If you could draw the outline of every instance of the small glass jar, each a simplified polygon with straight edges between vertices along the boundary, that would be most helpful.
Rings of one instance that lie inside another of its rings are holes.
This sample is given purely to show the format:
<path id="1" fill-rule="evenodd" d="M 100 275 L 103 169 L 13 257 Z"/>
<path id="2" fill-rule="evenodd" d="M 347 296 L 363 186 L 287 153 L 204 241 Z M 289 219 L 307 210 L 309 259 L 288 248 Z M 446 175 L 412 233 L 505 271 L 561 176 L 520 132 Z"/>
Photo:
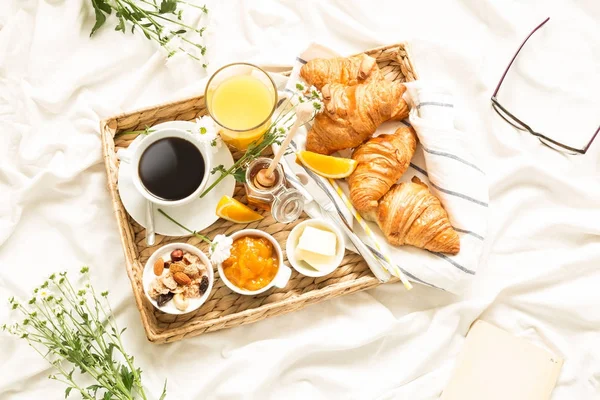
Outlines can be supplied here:
<path id="1" fill-rule="evenodd" d="M 246 181 L 245 186 L 248 203 L 264 210 L 270 210 L 273 217 L 276 221 L 283 223 L 289 223 L 298 219 L 302 212 L 304 207 L 304 198 L 296 189 L 286 187 L 287 184 L 282 166 L 279 164 L 274 171 L 275 179 L 273 186 L 266 188 L 256 185 L 254 180 L 259 171 L 263 169 L 267 169 L 271 161 L 271 158 L 262 157 L 256 159 L 251 162 L 246 170 L 245 179 Z"/>

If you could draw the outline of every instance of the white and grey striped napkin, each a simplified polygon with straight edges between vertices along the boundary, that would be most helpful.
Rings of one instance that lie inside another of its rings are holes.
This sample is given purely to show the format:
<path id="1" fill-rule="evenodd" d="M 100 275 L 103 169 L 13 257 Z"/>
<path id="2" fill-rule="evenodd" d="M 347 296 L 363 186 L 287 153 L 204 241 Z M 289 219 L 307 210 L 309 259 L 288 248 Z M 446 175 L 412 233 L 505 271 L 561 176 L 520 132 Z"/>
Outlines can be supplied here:
<path id="1" fill-rule="evenodd" d="M 473 154 L 472 144 L 467 134 L 454 128 L 454 105 L 452 96 L 434 86 L 428 87 L 419 81 L 408 83 L 405 98 L 412 105 L 409 121 L 387 122 L 378 128 L 376 135 L 394 132 L 400 124 L 413 125 L 420 141 L 409 168 L 399 181 L 410 181 L 414 175 L 420 178 L 441 201 L 449 215 L 451 222 L 461 239 L 461 249 L 458 255 L 452 256 L 407 246 L 396 247 L 387 244 L 379 228 L 372 222 L 371 229 L 379 236 L 381 245 L 386 246 L 395 262 L 402 268 L 411 280 L 455 293 L 460 294 L 475 274 L 482 254 L 488 219 L 488 185 L 486 177 Z M 321 46 L 312 45 L 296 59 L 292 74 L 286 84 L 289 89 L 298 81 L 299 68 L 310 59 L 320 57 L 332 57 L 336 54 Z M 310 182 L 306 187 L 318 202 L 324 195 Z M 370 240 L 356 222 L 353 230 L 367 244 Z M 291 159 L 284 161 L 284 167 L 295 173 L 299 167 Z M 307 207 L 307 212 L 314 218 L 327 218 L 312 207 Z M 299 132 L 295 139 L 301 149 L 305 140 Z M 342 188 L 347 191 L 347 186 L 341 184 Z M 352 215 L 346 209 L 346 216 Z M 350 152 L 340 152 L 347 156 Z M 343 202 L 337 204 L 344 208 Z"/>
<path id="2" fill-rule="evenodd" d="M 436 86 L 427 86 L 424 82 L 416 81 L 406 83 L 407 90 L 405 97 L 411 106 L 409 121 L 419 137 L 419 145 L 408 170 L 402 180 L 407 180 L 416 175 L 429 185 L 430 189 L 440 200 L 448 213 L 451 222 L 461 239 L 461 249 L 459 255 L 453 256 L 422 251 L 436 258 L 432 259 L 428 269 L 440 276 L 433 276 L 428 272 L 414 271 L 415 275 L 423 277 L 423 279 L 449 291 L 459 293 L 475 274 L 479 263 L 487 230 L 489 194 L 487 178 L 474 155 L 473 142 L 466 133 L 454 128 L 454 97 Z"/>

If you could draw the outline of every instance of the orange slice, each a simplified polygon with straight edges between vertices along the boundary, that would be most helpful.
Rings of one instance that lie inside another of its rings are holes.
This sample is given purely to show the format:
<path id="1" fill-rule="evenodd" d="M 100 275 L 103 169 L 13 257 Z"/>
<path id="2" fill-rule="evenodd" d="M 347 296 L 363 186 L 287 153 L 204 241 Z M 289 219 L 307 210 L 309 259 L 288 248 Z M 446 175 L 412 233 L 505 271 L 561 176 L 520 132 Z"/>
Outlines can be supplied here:
<path id="1" fill-rule="evenodd" d="M 297 159 L 299 159 L 302 164 L 314 172 L 324 177 L 329 178 L 338 179 L 348 177 L 353 172 L 357 165 L 356 161 L 352 159 L 323 155 L 308 151 L 301 151 L 297 153 Z"/>
<path id="2" fill-rule="evenodd" d="M 263 216 L 254 211 L 242 203 L 228 196 L 223 196 L 218 203 L 216 210 L 216 215 L 224 219 L 237 223 L 247 223 L 257 221 L 263 219 Z"/>

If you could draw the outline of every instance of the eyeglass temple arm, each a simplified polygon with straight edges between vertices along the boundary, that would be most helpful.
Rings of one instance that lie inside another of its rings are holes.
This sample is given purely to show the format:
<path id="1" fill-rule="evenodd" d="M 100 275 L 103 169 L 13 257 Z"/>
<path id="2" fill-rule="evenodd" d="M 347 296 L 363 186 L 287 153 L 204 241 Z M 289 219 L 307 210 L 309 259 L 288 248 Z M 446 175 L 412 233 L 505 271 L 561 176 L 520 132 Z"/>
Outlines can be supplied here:
<path id="1" fill-rule="evenodd" d="M 587 152 L 587 151 L 594 141 L 596 137 L 600 132 L 600 126 L 599 126 L 595 133 L 592 137 L 591 139 L 588 143 L 583 150 L 584 153 Z"/>
<path id="2" fill-rule="evenodd" d="M 502 76 L 492 96 L 494 98 L 496 97 L 500 87 L 514 61 L 521 50 L 530 37 L 539 29 L 546 23 L 549 21 L 550 17 L 548 17 L 534 29 L 531 32 L 525 39 L 520 46 L 517 51 L 512 58 Z"/>

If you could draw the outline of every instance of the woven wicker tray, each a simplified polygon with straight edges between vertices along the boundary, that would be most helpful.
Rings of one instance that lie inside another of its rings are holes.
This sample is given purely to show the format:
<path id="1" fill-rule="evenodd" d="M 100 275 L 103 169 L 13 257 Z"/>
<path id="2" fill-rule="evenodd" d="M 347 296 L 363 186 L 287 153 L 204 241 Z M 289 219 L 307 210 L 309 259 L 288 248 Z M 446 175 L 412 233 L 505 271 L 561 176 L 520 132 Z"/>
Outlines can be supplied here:
<path id="1" fill-rule="evenodd" d="M 286 289 L 272 289 L 256 297 L 244 296 L 234 293 L 223 284 L 215 270 L 215 283 L 210 297 L 199 310 L 185 315 L 169 315 L 156 310 L 145 297 L 142 284 L 142 272 L 146 261 L 155 250 L 169 242 L 188 242 L 206 252 L 208 247 L 195 237 L 165 237 L 157 234 L 156 243 L 153 247 L 146 247 L 144 228 L 137 224 L 126 212 L 119 196 L 117 183 L 119 163 L 115 152 L 120 148 L 126 148 L 136 137 L 130 134 L 115 138 L 115 134 L 126 131 L 139 130 L 162 122 L 176 120 L 192 120 L 207 113 L 203 96 L 200 96 L 116 116 L 101 121 L 100 126 L 108 182 L 126 260 L 126 268 L 147 337 L 151 342 L 164 343 L 253 322 L 294 311 L 330 298 L 371 288 L 380 284 L 359 255 L 347 251 L 341 266 L 334 273 L 322 278 L 312 278 L 303 276 L 294 271 Z M 387 79 L 404 82 L 416 80 L 416 73 L 405 43 L 368 50 L 365 53 L 375 58 Z M 273 235 L 280 243 L 285 254 L 285 241 L 293 227 L 308 217 L 304 214 L 297 222 L 288 225 L 277 223 L 267 212 L 263 220 L 245 225 L 219 220 L 201 233 L 212 237 L 220 233 L 228 234 L 244 228 L 260 229 Z M 234 196 L 245 202 L 243 186 L 237 185 Z M 242 154 L 233 154 L 236 159 Z"/>

